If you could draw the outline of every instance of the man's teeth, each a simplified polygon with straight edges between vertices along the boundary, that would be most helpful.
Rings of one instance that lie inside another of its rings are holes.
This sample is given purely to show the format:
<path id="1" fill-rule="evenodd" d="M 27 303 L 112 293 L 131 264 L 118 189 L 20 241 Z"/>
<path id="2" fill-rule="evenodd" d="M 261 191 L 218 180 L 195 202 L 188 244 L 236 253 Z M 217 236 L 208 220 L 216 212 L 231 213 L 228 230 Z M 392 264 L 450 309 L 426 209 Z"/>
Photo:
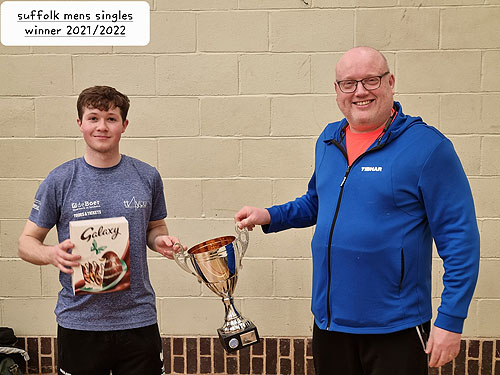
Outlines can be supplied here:
<path id="1" fill-rule="evenodd" d="M 358 105 L 366 105 L 372 102 L 370 101 L 364 101 L 360 102 L 356 102 L 355 104 Z"/>

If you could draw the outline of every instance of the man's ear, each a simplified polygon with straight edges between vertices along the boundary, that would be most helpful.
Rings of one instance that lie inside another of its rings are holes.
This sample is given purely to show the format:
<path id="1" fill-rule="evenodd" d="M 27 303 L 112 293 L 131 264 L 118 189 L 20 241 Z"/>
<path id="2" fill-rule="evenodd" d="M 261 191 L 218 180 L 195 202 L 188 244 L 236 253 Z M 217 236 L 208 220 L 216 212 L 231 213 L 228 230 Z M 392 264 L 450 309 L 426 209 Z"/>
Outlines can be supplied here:
<path id="1" fill-rule="evenodd" d="M 392 89 L 392 93 L 394 94 L 395 90 L 394 92 L 395 86 L 395 78 L 393 74 L 391 73 L 389 80 L 389 83 Z"/>
<path id="2" fill-rule="evenodd" d="M 338 95 L 339 92 L 339 88 L 337 83 L 335 80 L 334 84 L 335 90 Z"/>
<path id="3" fill-rule="evenodd" d="M 122 132 L 123 133 L 124 133 L 129 123 L 129 120 L 128 119 L 124 121 L 122 127 L 123 125 Z"/>
<path id="4" fill-rule="evenodd" d="M 76 121 L 80 131 L 82 132 L 81 126 L 82 128 L 82 122 L 78 117 Z"/>

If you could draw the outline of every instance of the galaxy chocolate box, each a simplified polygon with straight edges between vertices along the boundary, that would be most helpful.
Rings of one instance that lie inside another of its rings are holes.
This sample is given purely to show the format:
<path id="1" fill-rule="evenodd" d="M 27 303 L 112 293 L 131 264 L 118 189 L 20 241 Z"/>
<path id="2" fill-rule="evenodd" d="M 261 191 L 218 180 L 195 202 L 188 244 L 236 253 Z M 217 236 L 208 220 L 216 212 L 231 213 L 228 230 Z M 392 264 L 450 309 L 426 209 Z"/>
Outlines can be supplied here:
<path id="1" fill-rule="evenodd" d="M 69 222 L 70 239 L 75 245 L 71 253 L 81 255 L 79 267 L 73 267 L 72 281 L 74 294 L 102 293 L 113 292 L 130 288 L 130 264 L 129 241 L 129 231 L 128 222 L 125 217 L 74 221 Z"/>

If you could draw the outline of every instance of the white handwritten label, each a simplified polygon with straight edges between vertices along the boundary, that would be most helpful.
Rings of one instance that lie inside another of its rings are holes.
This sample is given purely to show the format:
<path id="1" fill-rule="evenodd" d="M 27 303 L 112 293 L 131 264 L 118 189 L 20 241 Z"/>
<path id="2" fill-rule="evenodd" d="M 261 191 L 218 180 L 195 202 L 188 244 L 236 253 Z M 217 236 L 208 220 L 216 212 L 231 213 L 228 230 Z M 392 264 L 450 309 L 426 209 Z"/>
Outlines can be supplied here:
<path id="1" fill-rule="evenodd" d="M 1 43 L 6 46 L 143 46 L 148 44 L 150 39 L 150 8 L 148 3 L 144 1 L 6 1 L 1 4 Z"/>

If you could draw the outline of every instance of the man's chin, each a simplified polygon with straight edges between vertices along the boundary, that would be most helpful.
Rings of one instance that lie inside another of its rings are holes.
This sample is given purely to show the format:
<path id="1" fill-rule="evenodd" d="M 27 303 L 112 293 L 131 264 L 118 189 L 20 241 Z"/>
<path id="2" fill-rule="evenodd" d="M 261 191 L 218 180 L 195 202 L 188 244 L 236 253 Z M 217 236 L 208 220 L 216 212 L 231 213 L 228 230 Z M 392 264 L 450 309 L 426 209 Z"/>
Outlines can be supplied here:
<path id="1" fill-rule="evenodd" d="M 373 121 L 366 120 L 364 121 L 360 120 L 356 120 L 353 122 L 349 122 L 351 130 L 355 132 L 368 132 L 373 131 L 379 128 L 385 124 L 381 123 L 383 124 L 378 123 L 374 123 Z"/>

